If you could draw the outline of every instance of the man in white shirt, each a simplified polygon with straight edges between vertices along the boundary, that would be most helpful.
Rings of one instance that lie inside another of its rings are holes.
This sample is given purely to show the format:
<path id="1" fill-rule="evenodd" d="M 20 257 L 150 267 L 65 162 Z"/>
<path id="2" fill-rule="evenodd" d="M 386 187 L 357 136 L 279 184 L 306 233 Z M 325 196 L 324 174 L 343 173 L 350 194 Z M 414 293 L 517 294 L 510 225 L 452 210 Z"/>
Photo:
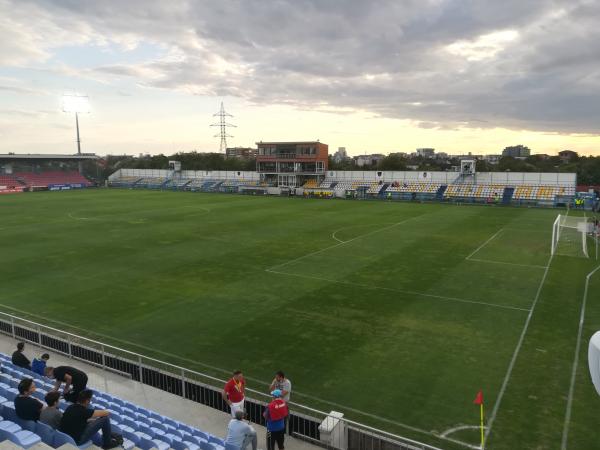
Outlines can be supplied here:
<path id="1" fill-rule="evenodd" d="M 253 427 L 243 420 L 245 415 L 243 411 L 239 410 L 235 410 L 235 419 L 231 419 L 228 425 L 228 429 L 227 436 L 225 440 L 226 444 L 231 445 L 241 450 L 245 450 L 248 445 L 252 443 L 252 450 L 257 450 L 257 435 L 255 430 Z"/>

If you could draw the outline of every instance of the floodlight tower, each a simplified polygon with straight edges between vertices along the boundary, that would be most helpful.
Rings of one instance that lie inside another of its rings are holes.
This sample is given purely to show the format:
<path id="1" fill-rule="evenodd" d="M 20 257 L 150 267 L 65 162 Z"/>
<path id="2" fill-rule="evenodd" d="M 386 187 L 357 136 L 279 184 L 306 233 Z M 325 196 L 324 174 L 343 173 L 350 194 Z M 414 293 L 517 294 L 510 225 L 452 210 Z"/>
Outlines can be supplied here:
<path id="1" fill-rule="evenodd" d="M 71 113 L 75 113 L 76 125 L 77 147 L 77 154 L 81 156 L 81 145 L 78 118 L 78 113 L 89 113 L 90 111 L 89 100 L 88 96 L 81 95 L 75 94 L 63 94 L 63 112 Z M 80 160 L 78 163 L 79 172 L 82 173 L 82 164 Z"/>
<path id="2" fill-rule="evenodd" d="M 227 131 L 227 127 L 236 127 L 236 125 L 231 124 L 226 121 L 226 117 L 234 117 L 225 111 L 224 106 L 222 101 L 221 106 L 219 112 L 213 114 L 213 117 L 219 117 L 219 122 L 210 125 L 210 126 L 219 127 L 221 132 L 213 136 L 216 137 L 220 137 L 220 152 L 224 154 L 227 147 L 227 137 L 235 137 L 228 134 Z"/>

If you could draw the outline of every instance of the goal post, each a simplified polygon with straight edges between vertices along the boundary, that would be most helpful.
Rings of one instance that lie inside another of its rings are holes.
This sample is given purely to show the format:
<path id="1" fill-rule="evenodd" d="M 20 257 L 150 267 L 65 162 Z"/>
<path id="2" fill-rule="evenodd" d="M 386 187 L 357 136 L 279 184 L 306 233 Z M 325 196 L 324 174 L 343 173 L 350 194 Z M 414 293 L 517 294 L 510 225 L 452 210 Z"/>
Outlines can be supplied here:
<path id="1" fill-rule="evenodd" d="M 552 233 L 551 255 L 559 255 L 589 258 L 587 237 L 588 233 L 592 231 L 589 227 L 587 217 L 578 217 L 563 215 L 558 215 L 553 224 Z"/>

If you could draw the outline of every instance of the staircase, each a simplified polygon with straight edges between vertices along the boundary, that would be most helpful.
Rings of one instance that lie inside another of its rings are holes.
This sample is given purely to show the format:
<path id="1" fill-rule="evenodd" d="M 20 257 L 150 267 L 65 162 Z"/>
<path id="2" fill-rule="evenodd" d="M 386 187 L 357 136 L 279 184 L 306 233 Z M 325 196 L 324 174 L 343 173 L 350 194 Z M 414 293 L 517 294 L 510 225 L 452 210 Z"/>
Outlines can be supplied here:
<path id="1" fill-rule="evenodd" d="M 514 187 L 505 187 L 504 192 L 503 190 L 502 204 L 506 205 L 510 205 L 515 189 Z"/>
<path id="2" fill-rule="evenodd" d="M 441 185 L 438 189 L 435 195 L 436 200 L 441 201 L 443 201 L 444 197 L 444 194 L 447 188 L 447 185 Z"/>
<path id="3" fill-rule="evenodd" d="M 384 183 L 381 187 L 378 192 L 378 195 L 382 196 L 385 192 L 387 188 L 388 186 L 389 188 L 390 183 Z"/>

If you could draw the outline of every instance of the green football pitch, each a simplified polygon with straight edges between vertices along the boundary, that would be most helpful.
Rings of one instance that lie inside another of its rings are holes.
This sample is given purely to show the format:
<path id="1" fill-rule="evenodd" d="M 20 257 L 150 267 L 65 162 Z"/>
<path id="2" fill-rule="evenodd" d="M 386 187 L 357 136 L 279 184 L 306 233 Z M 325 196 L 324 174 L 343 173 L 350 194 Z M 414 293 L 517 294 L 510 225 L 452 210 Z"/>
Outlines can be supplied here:
<path id="1" fill-rule="evenodd" d="M 277 369 L 283 369 L 294 384 L 293 401 L 324 410 L 339 410 L 352 419 L 447 449 L 459 449 L 478 444 L 479 409 L 472 402 L 480 388 L 484 394 L 489 449 L 559 449 L 566 429 L 568 449 L 600 449 L 598 426 L 600 399 L 593 389 L 587 367 L 587 341 L 600 326 L 600 270 L 590 281 L 578 362 L 573 372 L 586 277 L 599 263 L 594 258 L 550 256 L 552 224 L 559 211 L 547 209 L 308 199 L 132 190 L 83 190 L 0 196 L 0 304 L 6 311 L 223 378 L 233 369 L 242 368 L 253 387 L 263 391 Z M 566 421 L 567 404 L 573 405 Z"/>

